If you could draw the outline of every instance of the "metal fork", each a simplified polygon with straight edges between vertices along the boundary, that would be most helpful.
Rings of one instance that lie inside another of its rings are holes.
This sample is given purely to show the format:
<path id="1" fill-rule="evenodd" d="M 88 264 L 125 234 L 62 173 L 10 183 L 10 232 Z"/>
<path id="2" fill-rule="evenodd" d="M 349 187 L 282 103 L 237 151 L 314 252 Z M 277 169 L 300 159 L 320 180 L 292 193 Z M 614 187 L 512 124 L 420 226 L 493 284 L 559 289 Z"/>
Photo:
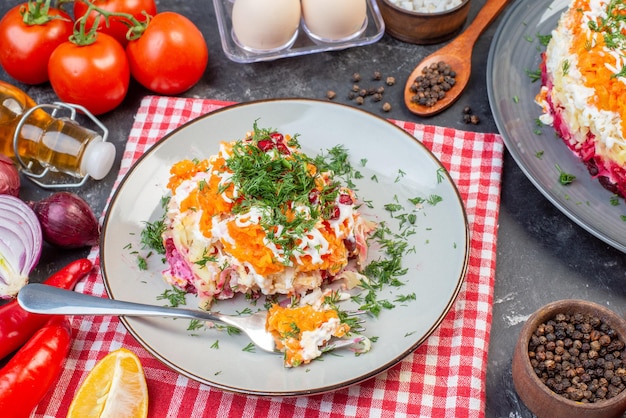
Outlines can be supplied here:
<path id="1" fill-rule="evenodd" d="M 222 314 L 215 312 L 151 305 L 97 297 L 38 283 L 33 283 L 25 286 L 19 291 L 17 299 L 20 306 L 27 311 L 40 314 L 85 315 L 136 316 L 159 316 L 197 319 L 223 323 L 234 327 L 245 333 L 256 346 L 265 351 L 275 353 L 283 353 L 275 347 L 274 337 L 265 328 L 267 311 L 260 311 L 254 314 L 245 316 L 234 316 Z M 342 339 L 333 339 L 325 346 L 326 350 L 333 350 L 359 343 L 365 338 L 359 337 Z"/>

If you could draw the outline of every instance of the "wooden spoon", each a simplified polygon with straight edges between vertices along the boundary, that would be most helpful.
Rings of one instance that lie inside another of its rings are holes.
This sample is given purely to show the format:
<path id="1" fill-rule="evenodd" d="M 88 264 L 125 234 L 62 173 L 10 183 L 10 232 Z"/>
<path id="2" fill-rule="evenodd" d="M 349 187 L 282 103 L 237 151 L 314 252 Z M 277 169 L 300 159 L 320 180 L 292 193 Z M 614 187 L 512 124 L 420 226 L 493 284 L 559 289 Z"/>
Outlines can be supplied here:
<path id="1" fill-rule="evenodd" d="M 472 52 L 475 42 L 484 30 L 504 8 L 509 0 L 487 0 L 474 20 L 461 35 L 447 45 L 428 56 L 418 64 L 408 78 L 405 86 L 404 95 L 405 104 L 412 113 L 425 117 L 434 115 L 444 110 L 453 104 L 461 95 L 468 83 L 471 71 Z M 410 89 L 413 82 L 422 72 L 424 67 L 441 61 L 448 63 L 456 74 L 456 83 L 446 94 L 444 98 L 439 100 L 432 106 L 419 105 L 411 100 L 414 94 Z"/>

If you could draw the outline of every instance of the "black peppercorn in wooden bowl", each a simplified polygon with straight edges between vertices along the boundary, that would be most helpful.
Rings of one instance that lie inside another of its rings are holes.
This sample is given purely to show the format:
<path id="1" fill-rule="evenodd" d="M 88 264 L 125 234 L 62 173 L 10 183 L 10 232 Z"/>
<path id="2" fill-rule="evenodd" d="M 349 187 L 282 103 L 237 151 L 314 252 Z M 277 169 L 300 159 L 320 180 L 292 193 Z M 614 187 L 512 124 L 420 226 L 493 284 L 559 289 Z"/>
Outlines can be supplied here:
<path id="1" fill-rule="evenodd" d="M 437 2 L 426 0 L 422 4 L 450 4 L 450 8 L 438 6 L 439 8 L 432 11 L 425 11 L 429 9 L 425 5 L 423 11 L 414 11 L 400 6 L 404 2 L 392 0 L 376 0 L 385 24 L 385 29 L 388 34 L 402 41 L 417 44 L 432 44 L 444 42 L 452 38 L 460 32 L 468 16 L 470 5 L 470 0 L 441 0 Z M 407 0 L 408 4 L 413 2 Z"/>
<path id="2" fill-rule="evenodd" d="M 571 299 L 553 302 L 541 308 L 531 315 L 521 330 L 512 359 L 513 383 L 518 394 L 527 407 L 539 418 L 580 417 L 600 418 L 621 417 L 626 411 L 626 321 L 608 308 L 588 301 Z"/>

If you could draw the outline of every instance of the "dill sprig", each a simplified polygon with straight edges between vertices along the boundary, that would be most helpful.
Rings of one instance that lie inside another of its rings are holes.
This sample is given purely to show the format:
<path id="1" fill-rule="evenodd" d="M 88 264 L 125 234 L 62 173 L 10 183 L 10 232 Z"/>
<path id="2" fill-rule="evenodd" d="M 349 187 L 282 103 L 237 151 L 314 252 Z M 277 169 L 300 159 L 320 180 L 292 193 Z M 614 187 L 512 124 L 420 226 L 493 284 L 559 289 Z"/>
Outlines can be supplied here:
<path id="1" fill-rule="evenodd" d="M 163 212 L 161 217 L 153 222 L 145 222 L 145 226 L 140 235 L 140 242 L 144 249 L 152 249 L 157 253 L 162 255 L 165 254 L 165 248 L 163 242 L 162 233 L 166 230 L 165 220 L 165 210 L 169 202 L 170 198 L 169 196 L 161 198 L 161 205 Z"/>
<path id="2" fill-rule="evenodd" d="M 327 219 L 332 215 L 332 208 L 342 185 L 338 180 L 327 181 L 326 173 L 345 175 L 353 172 L 346 151 L 342 146 L 331 149 L 326 157 L 319 156 L 313 159 L 301 152 L 282 152 L 278 147 L 268 152 L 258 145 L 262 141 L 272 140 L 273 129 L 259 128 L 255 121 L 250 139 L 236 142 L 233 147 L 232 154 L 226 161 L 226 167 L 232 174 L 229 182 L 223 185 L 224 189 L 233 186 L 239 197 L 232 209 L 233 213 L 244 213 L 255 207 L 262 214 L 260 223 L 266 233 L 267 239 L 274 243 L 284 251 L 286 263 L 288 263 L 294 251 L 298 251 L 298 243 L 303 235 L 314 228 L 320 217 Z M 296 135 L 289 140 L 288 144 L 295 149 L 300 148 Z M 311 193 L 316 193 L 315 198 L 311 198 Z M 299 207 L 305 210 L 293 210 Z"/>
<path id="3" fill-rule="evenodd" d="M 157 300 L 169 300 L 169 306 L 173 307 L 177 307 L 181 305 L 185 305 L 186 301 L 185 296 L 187 292 L 184 290 L 179 289 L 175 287 L 173 287 L 164 291 L 161 295 L 157 296 Z"/>

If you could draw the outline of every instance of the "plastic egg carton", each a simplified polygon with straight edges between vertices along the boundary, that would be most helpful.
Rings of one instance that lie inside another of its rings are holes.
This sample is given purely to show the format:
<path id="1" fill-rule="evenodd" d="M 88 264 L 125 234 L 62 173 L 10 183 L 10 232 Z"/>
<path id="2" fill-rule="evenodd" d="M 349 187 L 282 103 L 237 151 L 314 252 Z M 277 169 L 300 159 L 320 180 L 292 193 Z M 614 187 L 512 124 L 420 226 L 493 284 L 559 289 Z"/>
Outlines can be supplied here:
<path id="1" fill-rule="evenodd" d="M 328 42 L 318 40 L 308 35 L 302 21 L 299 28 L 296 39 L 290 47 L 278 51 L 260 52 L 247 50 L 239 46 L 236 42 L 233 34 L 231 18 L 232 14 L 233 0 L 213 0 L 223 51 L 230 60 L 240 63 L 249 63 L 263 61 L 270 61 L 278 59 L 328 51 L 345 49 L 375 43 L 383 36 L 385 29 L 384 22 L 379 10 L 376 0 L 367 0 L 367 17 L 363 29 L 359 35 L 348 40 Z"/>

